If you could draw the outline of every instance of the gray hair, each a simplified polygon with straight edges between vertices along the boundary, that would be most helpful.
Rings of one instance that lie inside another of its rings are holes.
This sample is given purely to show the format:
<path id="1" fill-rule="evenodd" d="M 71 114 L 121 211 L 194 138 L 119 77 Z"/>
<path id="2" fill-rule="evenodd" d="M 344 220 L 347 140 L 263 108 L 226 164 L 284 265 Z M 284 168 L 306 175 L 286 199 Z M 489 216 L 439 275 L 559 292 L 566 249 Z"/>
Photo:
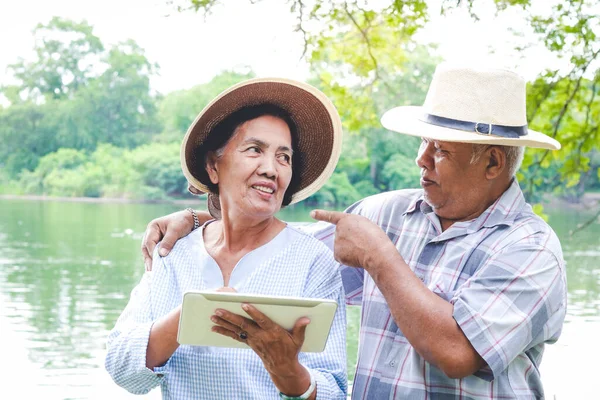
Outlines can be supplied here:
<path id="1" fill-rule="evenodd" d="M 514 176 L 520 167 L 522 163 L 524 157 L 525 149 L 523 146 L 508 146 L 498 145 L 498 147 L 505 152 L 506 158 L 506 166 L 509 172 L 509 176 Z M 472 144 L 472 154 L 470 162 L 472 165 L 478 162 L 485 151 L 492 146 L 484 144 Z"/>

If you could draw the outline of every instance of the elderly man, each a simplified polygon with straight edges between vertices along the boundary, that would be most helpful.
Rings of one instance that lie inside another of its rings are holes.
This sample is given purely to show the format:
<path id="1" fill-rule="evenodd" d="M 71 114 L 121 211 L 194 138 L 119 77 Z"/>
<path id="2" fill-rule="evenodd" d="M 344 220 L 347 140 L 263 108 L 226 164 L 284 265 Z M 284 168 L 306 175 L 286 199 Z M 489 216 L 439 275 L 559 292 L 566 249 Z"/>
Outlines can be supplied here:
<path id="1" fill-rule="evenodd" d="M 387 129 L 423 138 L 415 163 L 421 168 L 421 190 L 401 190 L 375 195 L 358 202 L 342 213 L 317 210 L 310 215 L 322 222 L 306 228 L 334 249 L 336 258 L 344 265 L 342 271 L 347 303 L 362 306 L 359 354 L 352 399 L 483 399 L 544 398 L 539 368 L 545 344 L 558 340 L 566 310 L 566 276 L 560 243 L 553 231 L 528 205 L 514 176 L 522 160 L 525 146 L 559 150 L 560 144 L 552 138 L 527 128 L 525 104 L 525 82 L 516 74 L 504 70 L 464 68 L 441 64 L 436 71 L 423 107 L 401 107 L 390 110 L 381 119 Z M 149 225 L 143 247 L 145 258 L 164 233 L 160 251 L 166 254 L 177 238 L 189 233 L 193 225 L 191 212 L 183 211 L 155 220 Z"/>

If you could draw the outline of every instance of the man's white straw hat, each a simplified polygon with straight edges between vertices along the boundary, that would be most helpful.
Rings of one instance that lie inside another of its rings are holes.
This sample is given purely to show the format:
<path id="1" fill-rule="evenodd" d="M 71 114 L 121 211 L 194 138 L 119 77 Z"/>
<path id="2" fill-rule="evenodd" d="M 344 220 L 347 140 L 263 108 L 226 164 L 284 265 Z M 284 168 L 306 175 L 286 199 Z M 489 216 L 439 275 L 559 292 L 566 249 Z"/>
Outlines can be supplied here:
<path id="1" fill-rule="evenodd" d="M 442 62 L 436 69 L 423 106 L 405 106 L 393 108 L 385 113 L 381 119 L 382 125 L 387 129 L 401 133 L 433 140 L 511 146 L 522 146 L 558 150 L 561 146 L 557 140 L 542 133 L 528 129 L 526 114 L 526 83 L 520 75 L 509 70 L 458 66 Z"/>

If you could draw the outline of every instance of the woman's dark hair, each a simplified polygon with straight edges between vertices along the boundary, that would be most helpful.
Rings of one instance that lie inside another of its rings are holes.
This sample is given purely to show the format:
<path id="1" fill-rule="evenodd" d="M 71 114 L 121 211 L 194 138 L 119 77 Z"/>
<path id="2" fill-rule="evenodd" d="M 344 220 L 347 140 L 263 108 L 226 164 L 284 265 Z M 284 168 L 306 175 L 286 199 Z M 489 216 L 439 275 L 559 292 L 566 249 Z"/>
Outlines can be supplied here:
<path id="1" fill-rule="evenodd" d="M 293 193 L 295 193 L 300 183 L 300 172 L 303 166 L 303 159 L 302 155 L 298 150 L 298 137 L 296 125 L 287 111 L 278 106 L 271 104 L 259 104 L 261 105 L 248 106 L 234 112 L 225 118 L 225 119 L 215 126 L 202 147 L 202 151 L 204 154 L 204 164 L 206 167 L 208 160 L 208 156 L 210 152 L 216 152 L 224 147 L 233 136 L 237 129 L 244 123 L 263 116 L 270 116 L 278 118 L 284 121 L 287 125 L 291 134 L 292 148 L 293 152 L 292 157 L 292 175 L 290 183 L 283 197 L 282 206 L 286 206 L 290 204 Z M 212 193 L 218 194 L 218 186 L 212 183 L 205 171 L 199 171 L 201 176 L 206 176 L 205 183 Z"/>

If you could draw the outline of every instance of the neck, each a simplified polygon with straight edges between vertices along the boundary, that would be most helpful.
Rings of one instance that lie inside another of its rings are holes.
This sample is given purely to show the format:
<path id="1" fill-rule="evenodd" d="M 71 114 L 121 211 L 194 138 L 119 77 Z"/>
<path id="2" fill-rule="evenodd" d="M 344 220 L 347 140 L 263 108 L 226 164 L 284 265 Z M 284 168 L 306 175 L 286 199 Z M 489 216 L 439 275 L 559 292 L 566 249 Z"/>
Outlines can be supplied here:
<path id="1" fill-rule="evenodd" d="M 249 218 L 239 215 L 234 216 L 222 209 L 222 219 L 220 226 L 219 232 L 216 238 L 216 244 L 224 250 L 231 253 L 236 253 L 242 251 L 250 251 L 268 242 L 280 232 L 285 227 L 284 223 L 273 216 L 260 220 Z"/>
<path id="2" fill-rule="evenodd" d="M 511 186 L 513 178 L 494 183 L 485 192 L 486 196 L 475 202 L 476 206 L 472 209 L 468 210 L 465 214 L 455 218 L 445 218 L 438 215 L 442 230 L 444 231 L 451 227 L 455 222 L 472 220 L 477 218 L 505 193 L 504 192 Z"/>

